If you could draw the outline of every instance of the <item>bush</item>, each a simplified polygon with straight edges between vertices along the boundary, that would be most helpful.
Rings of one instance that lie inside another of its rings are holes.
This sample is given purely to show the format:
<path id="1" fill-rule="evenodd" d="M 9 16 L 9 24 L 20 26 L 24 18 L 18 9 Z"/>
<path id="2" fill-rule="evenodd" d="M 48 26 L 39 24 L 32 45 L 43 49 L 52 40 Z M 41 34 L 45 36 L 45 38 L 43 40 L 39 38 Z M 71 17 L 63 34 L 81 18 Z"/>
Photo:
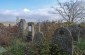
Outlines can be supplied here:
<path id="1" fill-rule="evenodd" d="M 13 44 L 10 46 L 9 45 L 8 52 L 9 54 L 12 55 L 29 55 L 29 48 L 26 44 L 19 40 L 15 40 Z"/>
<path id="2" fill-rule="evenodd" d="M 78 45 L 75 45 L 74 52 L 78 53 L 76 54 L 81 53 L 81 54 L 85 53 L 85 39 L 80 38 L 80 42 L 76 44 Z"/>
<path id="3" fill-rule="evenodd" d="M 10 37 L 3 36 L 1 37 L 0 38 L 0 45 L 4 46 L 8 46 L 10 42 Z"/>
<path id="4" fill-rule="evenodd" d="M 35 45 L 31 43 L 30 49 L 31 55 L 68 55 L 68 53 L 62 50 L 56 45 L 49 42 L 45 40 L 45 42 L 44 40 L 40 46 L 35 46 Z"/>

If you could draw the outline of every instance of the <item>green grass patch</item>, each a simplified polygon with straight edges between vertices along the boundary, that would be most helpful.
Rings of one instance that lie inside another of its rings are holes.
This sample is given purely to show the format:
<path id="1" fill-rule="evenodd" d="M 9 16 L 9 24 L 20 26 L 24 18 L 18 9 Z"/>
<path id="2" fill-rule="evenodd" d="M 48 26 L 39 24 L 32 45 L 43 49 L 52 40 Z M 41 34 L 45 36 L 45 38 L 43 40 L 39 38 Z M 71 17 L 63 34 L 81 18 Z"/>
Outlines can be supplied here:
<path id="1" fill-rule="evenodd" d="M 0 55 L 4 52 L 8 51 L 4 48 L 0 46 Z"/>

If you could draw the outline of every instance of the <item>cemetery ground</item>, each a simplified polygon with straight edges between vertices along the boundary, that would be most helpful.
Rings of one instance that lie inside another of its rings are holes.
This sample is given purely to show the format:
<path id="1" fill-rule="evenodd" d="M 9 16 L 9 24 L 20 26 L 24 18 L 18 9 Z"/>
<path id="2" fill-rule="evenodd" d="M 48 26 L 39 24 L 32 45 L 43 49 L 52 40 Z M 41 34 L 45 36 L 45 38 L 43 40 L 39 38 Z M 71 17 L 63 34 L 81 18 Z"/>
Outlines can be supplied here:
<path id="1" fill-rule="evenodd" d="M 56 29 L 62 28 L 60 23 L 54 24 L 56 23 L 46 23 L 48 22 L 44 23 L 41 27 L 42 33 L 43 31 L 44 38 L 41 40 L 40 40 L 38 45 L 34 44 L 36 43 L 32 41 L 28 41 L 24 39 L 23 38 L 22 33 L 19 37 L 19 34 L 18 36 L 13 34 L 14 35 L 11 35 L 3 36 L 6 35 L 5 32 L 4 35 L 1 36 L 3 37 L 0 37 L 0 55 L 71 55 L 71 54 L 70 54 L 65 50 L 60 48 L 62 47 L 57 44 L 55 44 L 52 42 L 52 38 L 54 33 Z M 82 37 L 82 35 L 80 35 L 78 43 L 77 41 L 74 41 L 72 46 L 73 48 L 72 49 L 72 55 L 81 55 L 85 55 L 85 37 Z M 13 31 L 17 29 L 14 25 L 14 29 L 13 27 L 14 30 Z M 6 33 L 6 30 L 5 31 Z"/>
<path id="2" fill-rule="evenodd" d="M 10 40 L 10 43 L 9 46 L 5 46 L 4 49 L 2 49 L 0 48 L 0 55 L 50 55 L 51 54 L 51 55 L 69 55 L 65 51 L 59 49 L 59 47 L 57 45 L 52 45 L 48 41 L 45 40 L 45 41 L 44 40 L 41 46 L 35 47 L 35 45 L 32 44 L 32 43 L 28 43 L 23 41 L 23 40 L 20 39 L 20 38 L 14 38 Z M 77 43 L 74 45 L 75 46 L 73 51 L 74 51 L 74 55 L 82 55 L 82 53 L 84 53 L 85 52 L 85 40 L 84 39 L 81 39 L 80 43 Z M 51 50 L 51 52 L 50 51 Z M 52 48 L 52 49 L 51 48 Z M 5 49 L 5 50 L 4 50 Z"/>
<path id="3" fill-rule="evenodd" d="M 46 10 L 43 9 L 37 10 L 39 11 L 32 9 L 35 11 L 31 12 L 28 12 L 28 9 L 23 10 L 19 11 L 20 13 L 20 14 L 15 15 L 16 11 L 17 13 L 18 11 L 14 10 L 10 12 L 9 11 L 8 9 L 7 15 L 2 12 L 0 13 L 6 16 L 11 18 L 16 16 L 19 15 L 17 16 L 23 17 L 27 19 L 28 17 L 28 19 L 32 17 L 32 20 L 36 19 L 37 18 L 38 20 L 38 15 L 35 15 L 39 13 L 39 17 L 39 21 L 35 20 L 38 22 L 26 22 L 27 20 L 19 18 L 20 17 L 16 17 L 17 19 L 16 18 L 16 22 L 13 26 L 12 23 L 8 24 L 0 23 L 0 55 L 85 55 L 85 12 L 84 14 L 85 10 L 85 5 L 84 7 L 85 0 L 83 3 L 83 0 L 74 0 L 68 1 L 63 3 L 58 0 L 56 0 L 57 4 L 56 4 L 53 6 L 48 8 L 54 8 L 52 9 L 47 9 L 46 7 Z M 3 16 L 1 16 L 1 18 L 6 18 Z M 44 10 L 45 12 L 47 11 L 47 13 L 44 14 Z M 55 8 L 55 5 L 59 5 L 57 6 Z M 15 13 L 13 14 L 11 16 L 11 13 Z M 50 21 L 53 19 L 55 21 Z M 33 19 L 33 17 L 34 17 L 36 18 Z M 10 19 L 10 20 L 11 21 L 13 19 Z M 40 10 L 41 10 L 43 11 L 41 12 Z M 3 11 L 5 10 L 0 10 Z M 59 19 L 61 20 L 56 20 Z M 10 4 L 12 4 L 11 2 Z M 10 7 L 9 5 L 8 7 Z M 38 13 L 36 13 L 37 11 Z M 56 15 L 57 14 L 59 15 Z M 27 16 L 24 16 L 25 15 Z M 33 15 L 35 16 L 32 16 Z M 46 16 L 43 16 L 44 15 Z M 45 21 L 46 20 L 48 21 Z"/>

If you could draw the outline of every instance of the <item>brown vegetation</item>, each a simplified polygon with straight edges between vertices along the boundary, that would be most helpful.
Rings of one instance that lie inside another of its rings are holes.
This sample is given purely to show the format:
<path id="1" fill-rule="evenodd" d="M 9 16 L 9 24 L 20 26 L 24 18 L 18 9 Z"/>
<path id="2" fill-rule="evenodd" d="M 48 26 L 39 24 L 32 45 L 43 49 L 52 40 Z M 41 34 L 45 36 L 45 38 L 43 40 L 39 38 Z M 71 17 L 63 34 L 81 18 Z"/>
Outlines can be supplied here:
<path id="1" fill-rule="evenodd" d="M 16 30 L 18 30 L 17 26 L 7 27 L 0 23 L 0 45 L 4 46 L 8 46 L 10 42 L 11 39 L 9 39 L 13 37 L 11 36 L 16 36 L 16 34 L 18 31 Z"/>

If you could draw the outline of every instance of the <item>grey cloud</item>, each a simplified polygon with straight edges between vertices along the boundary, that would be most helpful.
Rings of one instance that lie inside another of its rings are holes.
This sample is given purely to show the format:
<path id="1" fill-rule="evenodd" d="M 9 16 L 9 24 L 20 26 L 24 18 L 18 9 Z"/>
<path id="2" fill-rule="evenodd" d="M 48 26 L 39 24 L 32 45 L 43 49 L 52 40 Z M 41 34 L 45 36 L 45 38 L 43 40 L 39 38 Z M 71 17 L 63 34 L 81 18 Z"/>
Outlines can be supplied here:
<path id="1" fill-rule="evenodd" d="M 18 17 L 28 20 L 26 21 L 31 21 L 35 22 L 40 20 L 44 21 L 45 20 L 54 20 L 59 19 L 59 17 L 57 13 L 56 15 L 56 11 L 51 8 L 47 8 L 43 9 L 40 9 L 31 11 L 27 12 L 29 11 L 26 12 L 27 8 L 24 12 L 24 8 L 23 10 L 9 10 L 1 11 L 0 14 L 0 21 L 16 21 L 16 16 L 20 16 Z"/>

